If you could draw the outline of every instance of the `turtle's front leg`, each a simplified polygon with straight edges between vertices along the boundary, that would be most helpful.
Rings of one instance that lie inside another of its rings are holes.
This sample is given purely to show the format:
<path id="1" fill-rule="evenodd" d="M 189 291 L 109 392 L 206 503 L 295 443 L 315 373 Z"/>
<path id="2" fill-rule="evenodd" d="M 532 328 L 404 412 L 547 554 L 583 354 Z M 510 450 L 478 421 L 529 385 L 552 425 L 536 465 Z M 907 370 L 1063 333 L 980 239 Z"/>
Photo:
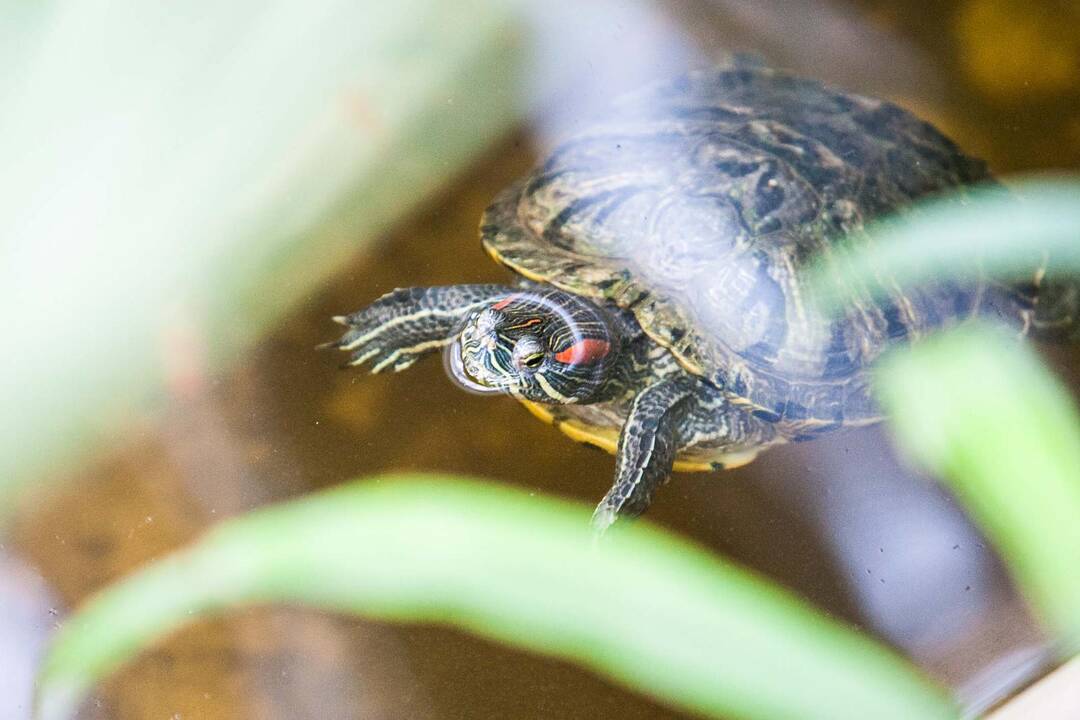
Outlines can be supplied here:
<path id="1" fill-rule="evenodd" d="M 615 482 L 596 509 L 593 515 L 592 524 L 597 533 L 602 533 L 619 517 L 636 517 L 648 508 L 655 490 L 669 478 L 677 450 L 676 430 L 693 403 L 694 381 L 687 378 L 676 378 L 659 382 L 644 389 L 635 398 L 621 432 L 617 449 Z"/>
<path id="2" fill-rule="evenodd" d="M 396 289 L 384 295 L 366 308 L 346 316 L 338 316 L 333 319 L 349 328 L 339 340 L 319 346 L 350 352 L 351 356 L 347 366 L 358 366 L 370 361 L 372 374 L 389 368 L 396 372 L 406 369 L 422 356 L 445 346 L 454 340 L 468 314 L 514 292 L 511 287 L 489 284 L 476 284 L 423 288 Z"/>

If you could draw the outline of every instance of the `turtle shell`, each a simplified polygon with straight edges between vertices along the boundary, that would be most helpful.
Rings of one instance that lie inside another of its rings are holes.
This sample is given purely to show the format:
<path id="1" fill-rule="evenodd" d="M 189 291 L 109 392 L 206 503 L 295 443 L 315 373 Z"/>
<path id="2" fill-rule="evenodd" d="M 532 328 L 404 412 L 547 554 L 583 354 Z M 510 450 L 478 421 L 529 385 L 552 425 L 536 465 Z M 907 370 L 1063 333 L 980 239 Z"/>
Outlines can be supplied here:
<path id="1" fill-rule="evenodd" d="M 803 266 L 838 245 L 866 241 L 864 223 L 908 207 L 916 198 L 990 179 L 983 163 L 968 157 L 934 127 L 889 102 L 844 92 L 770 69 L 738 67 L 694 73 L 623 99 L 596 125 L 561 144 L 534 173 L 505 190 L 486 212 L 481 230 L 484 246 L 494 258 L 524 276 L 577 294 L 606 299 L 632 311 L 645 332 L 670 350 L 687 370 L 710 380 L 760 417 L 801 428 L 874 421 L 880 416 L 869 397 L 866 367 L 891 342 L 910 339 L 974 311 L 980 289 L 946 282 L 902 292 L 886 276 L 878 279 L 887 291 L 883 300 L 855 300 L 838 319 L 823 317 L 808 302 Z"/>

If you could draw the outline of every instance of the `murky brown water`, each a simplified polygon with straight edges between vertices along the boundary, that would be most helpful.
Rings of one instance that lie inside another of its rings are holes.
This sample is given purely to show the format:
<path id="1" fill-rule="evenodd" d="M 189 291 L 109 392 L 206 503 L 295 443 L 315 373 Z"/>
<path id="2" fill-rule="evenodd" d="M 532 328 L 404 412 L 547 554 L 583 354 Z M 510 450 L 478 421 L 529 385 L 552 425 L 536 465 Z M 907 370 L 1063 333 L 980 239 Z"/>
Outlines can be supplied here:
<path id="1" fill-rule="evenodd" d="M 165 410 L 132 426 L 126 442 L 83 468 L 61 493 L 18 521 L 7 548 L 44 578 L 58 609 L 70 608 L 101 586 L 185 543 L 222 518 L 357 476 L 393 470 L 435 470 L 480 475 L 539 492 L 597 502 L 610 482 L 613 458 L 570 442 L 509 400 L 464 395 L 447 380 L 435 359 L 396 377 L 337 371 L 338 358 L 313 352 L 313 346 L 336 335 L 329 316 L 355 309 L 393 287 L 501 280 L 506 276 L 483 255 L 476 238 L 477 219 L 493 195 L 537 159 L 527 128 L 494 148 L 444 194 L 390 233 L 374 251 L 360 256 L 226 374 L 210 377 L 197 369 L 176 375 Z M 992 696 L 1039 656 L 1040 638 L 994 556 L 943 490 L 901 469 L 882 431 L 874 428 L 771 451 L 749 467 L 716 475 L 677 475 L 663 491 L 648 516 L 721 554 L 770 575 L 833 615 L 876 632 L 973 702 Z M 183 630 L 101 687 L 85 713 L 86 718 L 673 718 L 682 716 L 566 664 L 530 656 L 442 628 L 389 625 L 292 610 L 257 610 Z M 710 52 L 730 41 L 765 52 L 775 63 L 900 99 L 937 121 L 1001 172 L 1080 166 L 1080 99 L 1075 86 L 993 77 L 970 69 L 997 52 L 1013 52 L 1020 64 L 1033 51 L 1013 36 L 1011 49 L 966 47 L 1002 13 L 1043 20 L 1068 2 L 1031 5 L 1007 0 L 973 0 L 965 3 L 813 3 L 671 2 L 672 14 Z M 1077 388 L 1080 354 L 1051 348 L 1051 357 Z M 903 50 L 891 64 L 876 56 L 874 43 L 879 35 Z"/>

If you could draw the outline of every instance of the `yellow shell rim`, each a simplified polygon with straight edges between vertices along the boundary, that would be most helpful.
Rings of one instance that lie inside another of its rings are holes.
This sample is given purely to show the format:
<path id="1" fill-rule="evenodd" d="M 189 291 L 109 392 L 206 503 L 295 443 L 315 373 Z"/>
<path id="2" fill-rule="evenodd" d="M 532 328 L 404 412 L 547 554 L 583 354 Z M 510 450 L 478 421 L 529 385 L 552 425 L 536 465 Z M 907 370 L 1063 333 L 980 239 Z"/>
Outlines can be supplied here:
<path id="1" fill-rule="evenodd" d="M 544 405 L 522 398 L 517 398 L 531 414 L 548 424 L 553 425 L 573 440 L 591 445 L 614 455 L 617 449 L 618 435 L 614 428 L 601 428 L 588 425 L 572 419 L 556 421 L 555 417 Z M 712 472 L 721 469 L 733 469 L 747 464 L 754 460 L 762 447 L 735 453 L 717 454 L 714 460 L 676 460 L 673 467 L 674 472 Z"/>

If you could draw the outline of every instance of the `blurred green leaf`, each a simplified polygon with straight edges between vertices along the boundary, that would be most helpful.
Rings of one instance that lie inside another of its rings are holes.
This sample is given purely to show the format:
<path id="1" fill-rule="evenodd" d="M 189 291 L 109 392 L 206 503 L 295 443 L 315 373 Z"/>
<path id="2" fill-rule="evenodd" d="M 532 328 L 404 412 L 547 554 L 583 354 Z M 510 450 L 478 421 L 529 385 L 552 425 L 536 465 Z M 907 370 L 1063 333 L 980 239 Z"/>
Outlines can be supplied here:
<path id="1" fill-rule="evenodd" d="M 876 388 L 904 451 L 929 470 L 945 479 L 1006 559 L 1027 597 L 1065 640 L 1067 654 L 1080 648 L 1080 419 L 1066 389 L 1047 371 L 1031 349 L 998 331 L 980 327 L 970 327 L 924 341 L 910 349 L 892 354 L 879 366 Z"/>
<path id="2" fill-rule="evenodd" d="M 1028 278 L 1048 253 L 1050 270 L 1080 272 L 1080 180 L 1064 177 L 1021 179 L 1010 184 L 1008 190 L 997 186 L 972 189 L 964 197 L 950 196 L 919 203 L 914 210 L 870 225 L 864 234 L 871 242 L 856 243 L 822 257 L 809 278 L 824 309 L 836 310 L 852 292 L 883 293 L 887 288 L 873 280 L 885 276 L 904 286 L 942 273 L 959 278 L 982 270 L 1004 277 Z"/>
<path id="3" fill-rule="evenodd" d="M 15 488 L 34 487 L 66 466 L 78 451 L 116 436 L 175 379 L 198 377 L 234 362 L 261 332 L 390 224 L 443 185 L 525 112 L 517 75 L 523 50 L 514 6 L 492 0 L 310 3 L 297 0 L 214 2 L 74 0 L 0 5 L 0 101 L 0 321 L 6 343 L 0 382 L 0 523 L 11 510 Z"/>
<path id="4" fill-rule="evenodd" d="M 1025 592 L 1046 619 L 1064 638 L 1069 652 L 1080 644 L 1080 422 L 1067 389 L 1057 383 L 1030 348 L 1001 332 L 975 325 L 892 352 L 877 368 L 876 391 L 906 452 L 932 472 L 943 477 L 999 548 Z M 1027 278 L 1045 259 L 1060 281 L 1067 272 L 1080 276 L 1080 180 L 1042 178 L 1011 183 L 1011 190 L 984 188 L 919 204 L 910 212 L 867 228 L 868 241 L 836 251 L 815 268 L 811 282 L 828 309 L 837 310 L 851 293 L 880 292 L 887 286 L 876 279 L 887 276 L 903 287 L 943 277 L 965 277 L 982 270 L 1003 278 Z"/>
<path id="5" fill-rule="evenodd" d="M 677 707 L 714 717 L 901 720 L 954 717 L 953 709 L 940 692 L 889 651 L 818 613 L 766 582 L 643 523 L 616 529 L 592 548 L 587 509 L 548 499 L 531 499 L 517 491 L 442 477 L 392 477 L 343 487 L 226 522 L 193 547 L 161 561 L 99 594 L 63 624 L 45 661 L 39 684 L 40 719 L 68 718 L 89 687 L 152 642 L 194 618 L 251 603 L 294 603 L 386 619 L 445 623 L 519 647 L 570 660 Z"/>

